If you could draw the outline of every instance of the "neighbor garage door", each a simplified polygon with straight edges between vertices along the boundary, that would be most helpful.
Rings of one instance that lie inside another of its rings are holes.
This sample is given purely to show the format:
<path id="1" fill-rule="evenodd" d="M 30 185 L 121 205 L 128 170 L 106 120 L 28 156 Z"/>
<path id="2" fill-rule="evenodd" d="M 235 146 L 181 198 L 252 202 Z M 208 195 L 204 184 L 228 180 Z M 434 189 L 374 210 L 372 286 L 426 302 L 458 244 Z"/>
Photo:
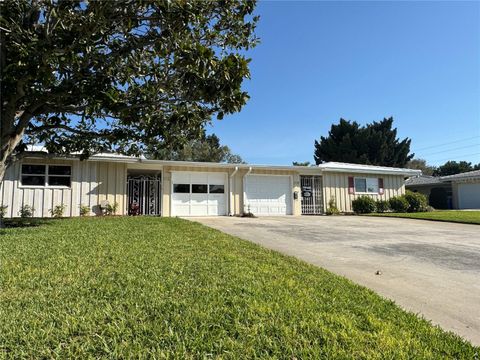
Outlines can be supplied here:
<path id="1" fill-rule="evenodd" d="M 171 198 L 172 204 L 172 216 L 205 216 L 226 215 L 227 209 L 226 183 L 227 173 L 179 172 L 172 172 L 172 194 Z"/>
<path id="2" fill-rule="evenodd" d="M 292 214 L 292 202 L 291 198 L 292 188 L 291 180 L 290 176 L 248 175 L 245 180 L 245 211 L 249 211 L 255 215 L 264 216 L 268 216 L 287 215 Z"/>
<path id="3" fill-rule="evenodd" d="M 467 184 L 458 184 L 458 203 L 460 209 L 480 209 L 480 183 L 469 183 L 471 184 L 465 183 Z"/>

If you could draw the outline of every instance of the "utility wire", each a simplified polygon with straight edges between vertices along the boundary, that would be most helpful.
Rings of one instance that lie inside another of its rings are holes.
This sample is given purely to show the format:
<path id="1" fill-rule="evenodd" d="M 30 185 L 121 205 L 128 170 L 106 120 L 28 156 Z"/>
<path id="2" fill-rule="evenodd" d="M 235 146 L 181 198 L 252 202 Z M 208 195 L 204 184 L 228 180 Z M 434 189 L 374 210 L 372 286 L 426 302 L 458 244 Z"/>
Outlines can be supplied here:
<path id="1" fill-rule="evenodd" d="M 473 144 L 465 146 L 449 149 L 438 151 L 431 153 L 422 153 L 422 156 L 428 156 L 443 153 L 445 153 L 458 150 L 463 149 L 474 147 L 479 147 L 480 149 L 480 143 L 476 144 Z"/>
<path id="2" fill-rule="evenodd" d="M 417 149 L 415 150 L 418 151 L 434 148 L 456 143 L 473 139 L 479 139 L 480 141 L 480 136 L 473 136 L 475 137 L 464 138 L 466 139 L 461 139 L 450 142 L 429 146 Z"/>
<path id="3" fill-rule="evenodd" d="M 432 160 L 436 162 L 440 161 L 444 161 L 449 160 L 462 158 L 470 156 L 479 155 L 480 155 L 480 152 L 476 153 L 473 153 L 460 155 L 456 155 L 453 157 L 446 158 L 440 159 L 434 159 Z M 475 162 L 474 160 L 473 162 Z M 479 159 L 480 161 L 480 158 Z"/>

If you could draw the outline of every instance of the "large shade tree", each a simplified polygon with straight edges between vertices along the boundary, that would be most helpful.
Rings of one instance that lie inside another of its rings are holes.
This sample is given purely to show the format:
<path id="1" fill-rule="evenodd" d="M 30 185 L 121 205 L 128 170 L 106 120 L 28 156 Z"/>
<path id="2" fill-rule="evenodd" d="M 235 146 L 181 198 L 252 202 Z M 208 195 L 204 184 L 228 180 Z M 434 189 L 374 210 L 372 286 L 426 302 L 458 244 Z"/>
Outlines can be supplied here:
<path id="1" fill-rule="evenodd" d="M 226 145 L 222 145 L 217 135 L 213 134 L 208 135 L 204 132 L 200 138 L 191 140 L 179 148 L 167 148 L 163 147 L 159 148 L 152 148 L 147 151 L 147 157 L 155 159 L 167 160 L 184 161 L 209 162 L 226 163 L 244 163 L 242 159 L 239 155 L 232 153 L 231 149 Z"/>
<path id="2" fill-rule="evenodd" d="M 257 43 L 254 31 L 257 19 L 253 14 L 255 1 L 163 1 L 157 0 L 93 1 L 7 0 L 0 3 L 1 49 L 0 53 L 1 81 L 0 182 L 9 163 L 30 142 L 44 144 L 49 151 L 56 153 L 80 152 L 84 158 L 98 151 L 113 151 L 129 154 L 140 154 L 148 147 L 175 147 L 201 135 L 205 124 L 215 117 L 221 119 L 226 114 L 238 112 L 249 97 L 241 88 L 242 81 L 249 76 L 248 60 L 244 51 Z"/>
<path id="3" fill-rule="evenodd" d="M 320 138 L 320 141 L 315 141 L 315 147 L 314 158 L 317 164 L 333 161 L 373 165 L 400 167 L 405 166 L 415 155 L 410 153 L 410 146 L 411 140 L 407 138 L 401 140 L 397 138 L 397 129 L 393 127 L 393 117 L 389 118 L 385 118 L 381 121 L 361 126 L 355 121 L 351 122 L 343 119 L 337 124 L 333 124 L 327 136 Z"/>

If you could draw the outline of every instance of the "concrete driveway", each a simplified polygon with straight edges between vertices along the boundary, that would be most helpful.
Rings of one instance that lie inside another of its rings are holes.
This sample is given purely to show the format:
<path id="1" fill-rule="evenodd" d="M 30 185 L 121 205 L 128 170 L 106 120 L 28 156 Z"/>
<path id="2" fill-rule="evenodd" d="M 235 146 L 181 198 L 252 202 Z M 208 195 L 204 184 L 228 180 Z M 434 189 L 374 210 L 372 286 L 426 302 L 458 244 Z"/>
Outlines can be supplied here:
<path id="1" fill-rule="evenodd" d="M 233 235 L 298 258 L 344 276 L 393 300 L 405 309 L 418 313 L 447 330 L 455 332 L 480 346 L 480 226 L 404 219 L 349 216 L 329 217 L 303 217 L 240 218 L 232 217 L 199 218 L 191 219 Z M 382 275 L 375 275 L 378 269 Z"/>

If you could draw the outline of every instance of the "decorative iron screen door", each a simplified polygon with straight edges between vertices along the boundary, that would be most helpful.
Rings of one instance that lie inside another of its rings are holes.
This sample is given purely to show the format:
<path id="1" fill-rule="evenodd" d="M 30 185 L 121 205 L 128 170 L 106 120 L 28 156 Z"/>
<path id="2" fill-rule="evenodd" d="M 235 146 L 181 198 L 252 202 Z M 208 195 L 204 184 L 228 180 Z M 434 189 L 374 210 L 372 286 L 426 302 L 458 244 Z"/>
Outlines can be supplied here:
<path id="1" fill-rule="evenodd" d="M 139 214 L 144 215 L 161 215 L 161 179 L 156 176 L 128 176 L 127 180 L 128 210 L 138 207 Z"/>
<path id="2" fill-rule="evenodd" d="M 321 176 L 300 176 L 301 190 L 301 205 L 302 215 L 319 215 L 323 213 L 323 207 L 322 184 L 322 180 Z"/>

